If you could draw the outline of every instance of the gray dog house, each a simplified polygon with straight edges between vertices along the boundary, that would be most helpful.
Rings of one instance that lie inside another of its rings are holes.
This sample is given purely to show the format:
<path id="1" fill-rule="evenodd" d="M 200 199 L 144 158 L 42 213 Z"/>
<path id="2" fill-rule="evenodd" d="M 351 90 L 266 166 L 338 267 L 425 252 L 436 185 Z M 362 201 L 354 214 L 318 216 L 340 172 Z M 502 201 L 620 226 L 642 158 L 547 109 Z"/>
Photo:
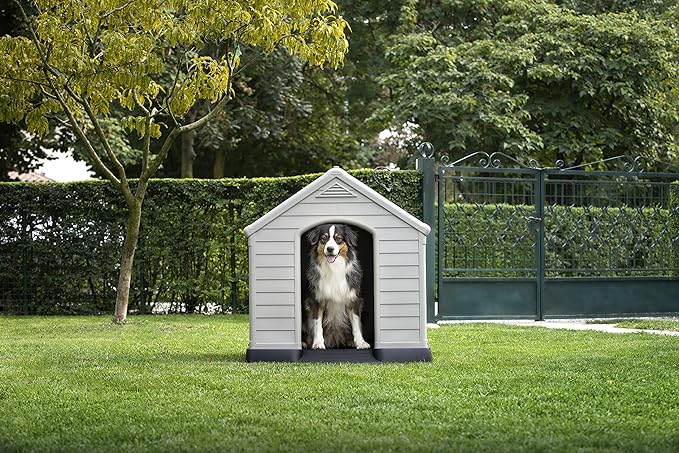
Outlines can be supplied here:
<path id="1" fill-rule="evenodd" d="M 425 246 L 430 227 L 405 211 L 340 168 L 334 167 L 284 202 L 244 229 L 249 244 L 250 300 L 250 340 L 247 356 L 248 361 L 428 361 L 431 357 L 426 332 Z M 316 226 L 324 223 L 340 223 L 350 225 L 359 232 L 359 258 L 364 269 L 363 286 L 369 291 L 364 297 L 365 311 L 369 312 L 363 323 L 372 349 L 363 351 L 342 349 L 318 351 L 302 350 L 302 294 L 305 289 L 305 271 L 309 247 L 303 235 Z"/>

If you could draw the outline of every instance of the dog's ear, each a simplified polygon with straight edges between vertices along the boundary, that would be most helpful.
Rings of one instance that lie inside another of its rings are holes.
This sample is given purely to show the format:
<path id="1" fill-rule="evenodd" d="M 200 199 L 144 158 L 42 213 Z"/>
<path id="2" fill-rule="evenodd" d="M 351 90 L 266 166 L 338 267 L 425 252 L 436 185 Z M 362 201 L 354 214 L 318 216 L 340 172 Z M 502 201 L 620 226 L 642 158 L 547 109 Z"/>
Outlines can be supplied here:
<path id="1" fill-rule="evenodd" d="M 307 239 L 311 245 L 315 245 L 318 241 L 319 238 L 321 234 L 321 227 L 319 226 L 306 233 L 306 235 Z"/>
<path id="2" fill-rule="evenodd" d="M 358 238 L 357 234 L 352 228 L 347 226 L 348 227 L 345 227 L 344 235 L 344 239 L 347 244 L 351 247 L 355 247 L 357 246 Z"/>

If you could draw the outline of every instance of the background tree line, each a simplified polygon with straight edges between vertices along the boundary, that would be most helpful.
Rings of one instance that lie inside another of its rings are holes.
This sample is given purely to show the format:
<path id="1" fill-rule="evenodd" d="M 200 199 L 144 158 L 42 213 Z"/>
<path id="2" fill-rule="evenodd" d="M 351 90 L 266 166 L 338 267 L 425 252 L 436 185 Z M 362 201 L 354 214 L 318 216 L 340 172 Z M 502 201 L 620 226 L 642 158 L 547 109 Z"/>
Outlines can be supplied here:
<path id="1" fill-rule="evenodd" d="M 241 59 L 245 67 L 233 82 L 234 95 L 230 105 L 205 127 L 184 134 L 174 145 L 157 176 L 169 177 L 276 176 L 320 171 L 337 164 L 349 167 L 383 165 L 393 161 L 407 167 L 415 142 L 429 140 L 440 150 L 456 158 L 475 151 L 504 151 L 512 155 L 537 157 L 545 166 L 560 158 L 572 165 L 620 154 L 640 154 L 671 161 L 677 161 L 677 1 L 648 0 L 554 1 L 530 0 L 441 0 L 437 1 L 393 0 L 374 2 L 363 0 L 338 0 L 339 12 L 351 26 L 349 51 L 343 67 L 336 71 L 312 66 L 281 48 L 264 57 L 258 49 L 243 47 Z M 50 133 L 41 139 L 25 132 L 21 125 L 0 125 L 0 175 L 32 169 L 46 148 L 75 149 L 76 157 L 89 159 L 72 133 L 50 122 Z M 103 124 L 131 175 L 139 174 L 142 154 L 140 139 L 122 126 L 123 111 L 119 108 Z M 25 24 L 12 1 L 0 9 L 1 28 L 11 35 L 26 34 Z M 203 116 L 210 102 L 202 101 L 190 110 L 189 117 Z M 385 140 L 378 140 L 378 134 L 388 128 L 393 134 Z"/>

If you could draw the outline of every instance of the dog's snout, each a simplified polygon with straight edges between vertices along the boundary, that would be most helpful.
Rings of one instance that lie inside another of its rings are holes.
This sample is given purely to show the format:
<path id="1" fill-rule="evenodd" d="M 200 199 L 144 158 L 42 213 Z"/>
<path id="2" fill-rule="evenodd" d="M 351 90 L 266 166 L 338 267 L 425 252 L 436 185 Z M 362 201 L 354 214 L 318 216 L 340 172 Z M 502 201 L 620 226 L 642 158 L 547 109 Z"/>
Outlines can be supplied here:
<path id="1" fill-rule="evenodd" d="M 331 245 L 328 245 L 326 248 L 328 253 L 333 253 L 335 249 L 335 247 Z"/>

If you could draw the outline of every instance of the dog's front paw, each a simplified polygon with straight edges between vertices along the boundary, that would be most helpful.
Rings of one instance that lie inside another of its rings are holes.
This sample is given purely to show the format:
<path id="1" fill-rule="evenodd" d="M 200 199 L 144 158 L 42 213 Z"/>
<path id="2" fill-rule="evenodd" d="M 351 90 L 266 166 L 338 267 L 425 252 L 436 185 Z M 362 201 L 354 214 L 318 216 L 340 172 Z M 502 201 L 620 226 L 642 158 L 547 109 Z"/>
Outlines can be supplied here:
<path id="1" fill-rule="evenodd" d="M 314 342 L 312 346 L 312 349 L 319 349 L 323 350 L 326 349 L 324 342 Z"/>
<path id="2" fill-rule="evenodd" d="M 370 344 L 364 341 L 358 341 L 360 342 L 356 342 L 356 349 L 368 349 L 371 347 Z"/>

